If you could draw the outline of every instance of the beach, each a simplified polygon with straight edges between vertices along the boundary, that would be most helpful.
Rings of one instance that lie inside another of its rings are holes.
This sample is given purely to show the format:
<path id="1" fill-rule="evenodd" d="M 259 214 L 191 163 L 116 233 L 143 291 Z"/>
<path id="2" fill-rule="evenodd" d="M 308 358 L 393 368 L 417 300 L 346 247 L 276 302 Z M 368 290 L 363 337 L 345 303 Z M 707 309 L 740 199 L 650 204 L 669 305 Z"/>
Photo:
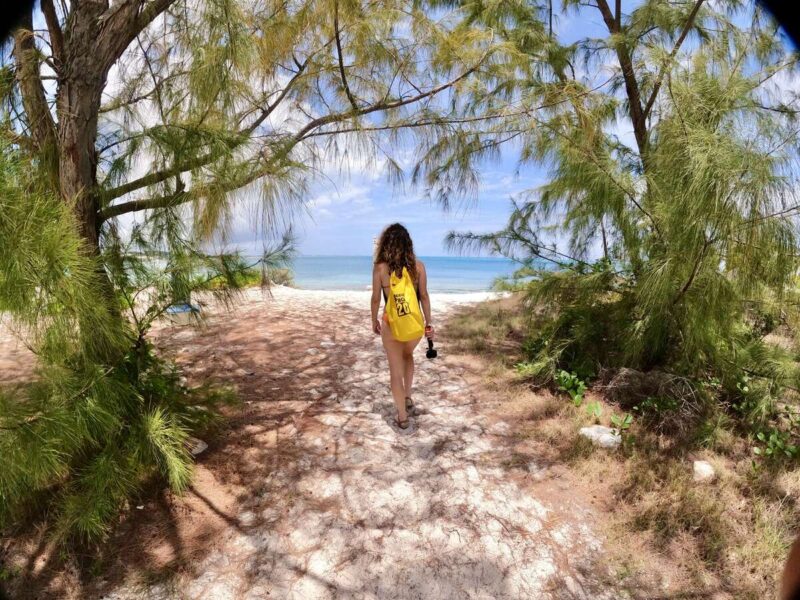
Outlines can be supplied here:
<path id="1" fill-rule="evenodd" d="M 174 358 L 190 385 L 224 384 L 234 386 L 240 403 L 226 410 L 224 427 L 206 440 L 209 448 L 198 456 L 193 485 L 182 497 L 159 491 L 144 498 L 109 541 L 111 553 L 98 580 L 65 596 L 116 600 L 190 598 L 202 599 L 465 598 L 563 598 L 562 590 L 571 590 L 569 598 L 617 598 L 592 579 L 600 543 L 593 530 L 588 504 L 560 480 L 541 476 L 540 467 L 509 469 L 507 458 L 513 454 L 514 423 L 497 411 L 504 401 L 480 385 L 484 364 L 448 352 L 446 318 L 461 306 L 494 297 L 493 293 L 432 294 L 433 315 L 439 329 L 439 358 L 426 361 L 423 344 L 418 348 L 414 398 L 421 411 L 406 433 L 394 426 L 387 365 L 379 337 L 370 330 L 369 292 L 313 291 L 274 286 L 269 292 L 249 288 L 231 312 L 202 299 L 204 319 L 200 327 L 161 321 L 151 335 L 161 353 Z M 20 597 L 56 598 L 70 586 L 43 567 L 32 569 Z M 25 557 L 11 554 L 9 565 Z"/>

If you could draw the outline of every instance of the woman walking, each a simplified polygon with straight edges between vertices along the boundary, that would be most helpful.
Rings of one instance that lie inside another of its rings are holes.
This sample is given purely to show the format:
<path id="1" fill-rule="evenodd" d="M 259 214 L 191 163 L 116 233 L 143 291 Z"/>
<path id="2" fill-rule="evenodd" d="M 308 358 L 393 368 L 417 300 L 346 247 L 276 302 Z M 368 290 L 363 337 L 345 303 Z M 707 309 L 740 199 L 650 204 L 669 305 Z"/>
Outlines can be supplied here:
<path id="1" fill-rule="evenodd" d="M 403 225 L 396 223 L 387 227 L 378 239 L 374 262 L 371 307 L 373 331 L 381 337 L 389 364 L 391 389 L 397 412 L 396 423 L 400 429 L 409 428 L 409 413 L 414 414 L 415 408 L 412 398 L 412 388 L 414 372 L 413 352 L 423 335 L 432 339 L 434 334 L 425 267 L 422 261 L 416 260 L 410 235 Z M 382 317 L 378 316 L 382 294 L 384 301 L 384 311 Z"/>

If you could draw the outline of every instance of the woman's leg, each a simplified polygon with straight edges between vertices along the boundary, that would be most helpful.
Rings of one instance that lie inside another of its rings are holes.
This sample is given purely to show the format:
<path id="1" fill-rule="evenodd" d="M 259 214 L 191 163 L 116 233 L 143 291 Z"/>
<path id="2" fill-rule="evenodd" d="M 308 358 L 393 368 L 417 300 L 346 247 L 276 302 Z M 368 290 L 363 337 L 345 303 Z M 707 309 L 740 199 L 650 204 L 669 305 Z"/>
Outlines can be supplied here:
<path id="1" fill-rule="evenodd" d="M 404 344 L 395 340 L 388 325 L 384 324 L 381 331 L 382 342 L 385 349 L 389 365 L 391 389 L 399 420 L 403 421 L 407 419 L 407 415 L 405 403 L 405 398 L 406 394 L 403 383 L 404 364 L 403 353 L 403 348 Z"/>
<path id="2" fill-rule="evenodd" d="M 421 338 L 419 339 L 403 343 L 403 359 L 404 363 L 403 380 L 404 388 L 406 397 L 411 397 L 412 393 L 413 378 L 414 372 L 414 360 L 413 353 Z"/>

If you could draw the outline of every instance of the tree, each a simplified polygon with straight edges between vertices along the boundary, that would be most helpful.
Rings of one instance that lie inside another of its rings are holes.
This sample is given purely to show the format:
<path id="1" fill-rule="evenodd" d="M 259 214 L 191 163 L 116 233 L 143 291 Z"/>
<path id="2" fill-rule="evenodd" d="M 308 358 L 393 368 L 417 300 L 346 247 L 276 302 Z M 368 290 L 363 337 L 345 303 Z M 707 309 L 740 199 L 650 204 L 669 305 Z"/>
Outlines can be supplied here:
<path id="1" fill-rule="evenodd" d="M 458 13 L 431 15 L 410 1 L 301 0 L 297 2 L 213 0 L 89 0 L 41 1 L 41 12 L 29 13 L 14 36 L 10 58 L 3 60 L 0 227 L 4 250 L 0 259 L 0 305 L 39 359 L 37 381 L 0 393 L 0 527 L 10 526 L 30 509 L 48 506 L 59 539 L 97 542 L 107 533 L 126 501 L 149 477 L 163 477 L 177 491 L 188 484 L 192 462 L 185 443 L 188 434 L 207 424 L 220 393 L 185 389 L 174 366 L 155 356 L 145 334 L 176 296 L 183 297 L 192 289 L 207 289 L 229 300 L 248 265 L 238 254 L 208 254 L 204 248 L 224 234 L 236 201 L 251 197 L 261 217 L 261 226 L 277 241 L 265 248 L 264 266 L 285 262 L 293 245 L 284 225 L 302 201 L 305 186 L 327 160 L 343 155 L 336 139 L 347 141 L 347 152 L 388 155 L 385 132 L 445 122 L 453 115 L 450 100 L 492 53 L 490 34 L 461 24 Z"/>
<path id="2" fill-rule="evenodd" d="M 443 199 L 453 194 L 442 182 L 468 179 L 477 162 L 512 140 L 519 145 L 521 169 L 530 163 L 549 167 L 550 182 L 516 199 L 507 228 L 494 234 L 450 234 L 454 248 L 480 247 L 516 258 L 526 267 L 519 273 L 532 299 L 551 308 L 549 321 L 531 335 L 531 372 L 546 380 L 560 367 L 592 374 L 604 367 L 668 368 L 697 379 L 719 376 L 729 397 L 740 397 L 743 378 L 755 377 L 765 402 L 773 407 L 780 390 L 797 376 L 779 349 L 764 343 L 763 336 L 792 311 L 797 263 L 797 99 L 784 83 L 796 73 L 797 59 L 780 39 L 776 25 L 752 3 L 645 0 L 624 13 L 621 2 L 592 1 L 588 3 L 566 2 L 562 13 L 581 21 L 600 18 L 605 29 L 599 37 L 582 37 L 567 45 L 548 33 L 547 17 L 518 3 L 515 13 L 478 2 L 465 4 L 477 21 L 495 24 L 499 35 L 516 46 L 518 54 L 512 71 L 498 77 L 502 85 L 486 85 L 472 96 L 473 113 L 503 117 L 462 133 L 468 144 L 435 139 L 417 171 Z M 540 272 L 541 259 L 557 264 L 556 272 Z"/>
<path id="3" fill-rule="evenodd" d="M 362 129 L 366 117 L 377 116 L 393 126 L 417 120 L 429 111 L 436 96 L 450 89 L 480 65 L 484 52 L 473 31 L 444 27 L 407 3 L 312 2 L 251 4 L 227 1 L 129 0 L 113 4 L 90 0 L 59 4 L 45 0 L 41 8 L 47 27 L 43 44 L 37 44 L 30 14 L 13 39 L 16 83 L 11 90 L 10 132 L 23 147 L 42 159 L 64 201 L 73 204 L 82 236 L 95 251 L 100 248 L 104 223 L 120 215 L 194 203 L 206 232 L 217 226 L 228 193 L 258 182 L 267 205 L 297 190 L 296 172 L 313 168 L 320 155 L 318 139 L 330 136 L 341 122 Z M 412 28 L 414 38 L 403 32 L 402 27 Z M 136 167 L 148 172 L 135 177 Z"/>

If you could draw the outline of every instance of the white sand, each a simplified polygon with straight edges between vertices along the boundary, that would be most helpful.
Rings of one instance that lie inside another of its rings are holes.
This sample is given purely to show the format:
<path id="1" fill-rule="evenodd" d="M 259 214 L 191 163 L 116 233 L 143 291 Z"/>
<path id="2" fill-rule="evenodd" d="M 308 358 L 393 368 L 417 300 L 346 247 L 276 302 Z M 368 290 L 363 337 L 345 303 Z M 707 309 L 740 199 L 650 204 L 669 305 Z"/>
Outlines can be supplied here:
<path id="1" fill-rule="evenodd" d="M 371 290 L 348 291 L 344 290 L 308 290 L 276 285 L 269 289 L 277 301 L 298 301 L 306 303 L 321 302 L 339 302 L 370 307 Z M 496 292 L 484 291 L 482 292 L 434 292 L 430 293 L 432 309 L 446 310 L 456 305 L 469 303 L 473 303 L 506 296 L 506 292 Z M 251 288 L 246 291 L 247 298 L 256 300 L 266 292 L 256 288 Z"/>

